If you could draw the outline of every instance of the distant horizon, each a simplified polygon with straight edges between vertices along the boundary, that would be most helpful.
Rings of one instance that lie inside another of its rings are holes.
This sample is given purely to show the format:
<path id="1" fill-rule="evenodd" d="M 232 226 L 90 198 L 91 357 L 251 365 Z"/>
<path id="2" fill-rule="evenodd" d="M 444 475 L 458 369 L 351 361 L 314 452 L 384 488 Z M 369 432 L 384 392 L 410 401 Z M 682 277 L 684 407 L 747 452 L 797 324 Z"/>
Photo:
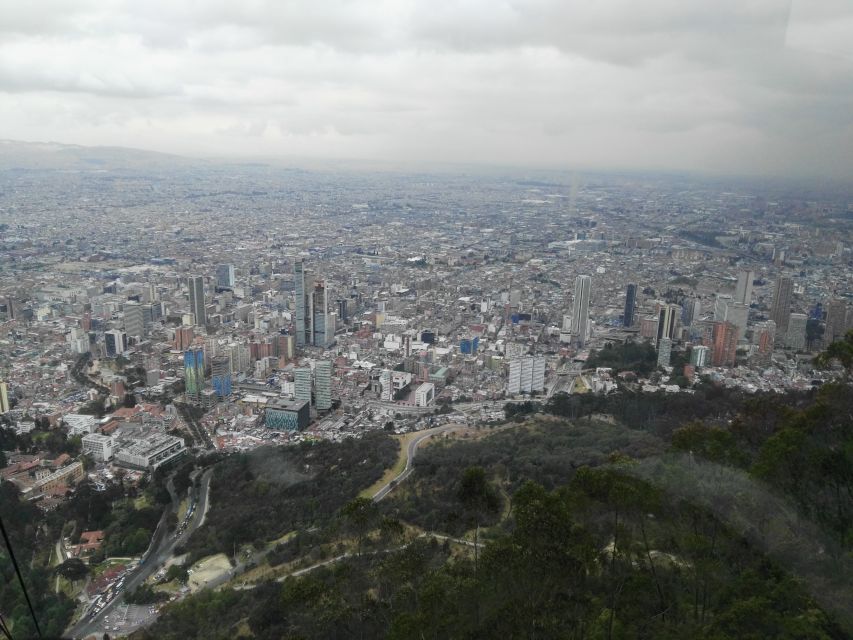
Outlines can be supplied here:
<path id="1" fill-rule="evenodd" d="M 416 160 L 401 161 L 385 159 L 350 157 L 317 157 L 290 155 L 194 155 L 138 146 L 107 144 L 92 145 L 54 140 L 22 140 L 0 137 L 0 144 L 12 144 L 126 152 L 136 152 L 191 162 L 210 163 L 216 165 L 257 165 L 309 171 L 320 171 L 334 169 L 373 171 L 380 173 L 403 173 L 410 171 L 444 174 L 460 169 L 491 174 L 506 172 L 518 175 L 528 172 L 547 174 L 564 174 L 567 179 L 578 174 L 648 177 L 679 177 L 701 181 L 728 180 L 748 182 L 752 180 L 764 180 L 812 184 L 820 182 L 853 187 L 853 175 L 846 178 L 837 176 L 782 174 L 778 173 L 726 173 L 683 168 L 622 166 L 611 167 L 538 165 L 516 165 L 497 162 L 434 161 Z M 9 169 L 0 160 L 0 171 Z M 351 165 L 358 164 L 368 165 L 363 168 Z"/>

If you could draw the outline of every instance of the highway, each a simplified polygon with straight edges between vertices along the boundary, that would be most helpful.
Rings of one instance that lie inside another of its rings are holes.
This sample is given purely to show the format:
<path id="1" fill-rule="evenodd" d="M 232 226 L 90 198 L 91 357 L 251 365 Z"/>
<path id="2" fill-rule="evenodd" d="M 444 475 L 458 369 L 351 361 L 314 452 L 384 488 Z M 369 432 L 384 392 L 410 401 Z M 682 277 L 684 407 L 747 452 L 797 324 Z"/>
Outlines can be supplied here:
<path id="1" fill-rule="evenodd" d="M 171 506 L 166 510 L 159 523 L 148 549 L 142 558 L 142 563 L 126 575 L 124 590 L 120 591 L 97 615 L 90 619 L 87 612 L 80 621 L 67 630 L 65 635 L 74 638 L 84 638 L 95 634 L 99 639 L 106 631 L 104 618 L 117 608 L 124 600 L 124 593 L 138 587 L 161 568 L 173 554 L 175 547 L 186 541 L 189 537 L 201 524 L 208 506 L 210 481 L 212 477 L 212 469 L 208 469 L 202 474 L 197 505 L 191 521 L 183 532 L 177 537 L 168 531 L 166 520 L 168 513 L 175 511 L 180 500 L 174 495 Z"/>

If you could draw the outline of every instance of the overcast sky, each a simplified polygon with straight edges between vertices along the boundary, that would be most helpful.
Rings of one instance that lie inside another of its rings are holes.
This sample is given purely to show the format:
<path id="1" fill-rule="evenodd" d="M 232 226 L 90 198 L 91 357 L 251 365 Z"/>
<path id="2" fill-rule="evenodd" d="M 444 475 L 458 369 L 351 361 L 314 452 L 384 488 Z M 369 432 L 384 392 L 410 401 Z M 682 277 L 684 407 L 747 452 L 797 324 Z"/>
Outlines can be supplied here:
<path id="1" fill-rule="evenodd" d="M 853 2 L 849 0 L 581 0 L 213 0 L 0 0 L 0 138 L 96 145 L 120 145 L 193 155 L 273 156 L 490 163 L 581 168 L 693 169 L 720 172 L 795 173 L 853 176 Z"/>

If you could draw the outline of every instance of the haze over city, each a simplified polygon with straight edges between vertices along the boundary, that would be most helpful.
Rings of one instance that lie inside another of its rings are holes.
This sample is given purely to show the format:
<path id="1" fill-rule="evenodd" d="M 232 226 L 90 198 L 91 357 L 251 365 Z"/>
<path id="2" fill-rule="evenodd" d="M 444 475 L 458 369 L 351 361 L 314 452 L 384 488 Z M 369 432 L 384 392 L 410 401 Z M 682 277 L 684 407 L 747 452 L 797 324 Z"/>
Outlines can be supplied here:
<path id="1" fill-rule="evenodd" d="M 91 145 L 125 146 L 195 156 L 361 159 L 393 163 L 452 162 L 566 168 L 694 170 L 728 174 L 741 173 L 845 177 L 853 173 L 853 37 L 853 7 L 842 0 L 773 0 L 713 2 L 630 1 L 433 2 L 410 0 L 402 2 L 72 2 L 5 3 L 0 28 L 0 138 Z"/>

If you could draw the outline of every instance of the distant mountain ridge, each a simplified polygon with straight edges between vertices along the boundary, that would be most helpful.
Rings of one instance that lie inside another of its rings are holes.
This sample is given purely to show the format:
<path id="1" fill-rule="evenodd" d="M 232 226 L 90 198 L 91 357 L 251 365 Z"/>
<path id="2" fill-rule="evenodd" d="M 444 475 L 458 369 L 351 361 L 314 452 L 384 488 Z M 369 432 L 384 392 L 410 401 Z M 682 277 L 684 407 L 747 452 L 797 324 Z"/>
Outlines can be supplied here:
<path id="1" fill-rule="evenodd" d="M 52 142 L 31 142 L 12 140 L 0 140 L 0 170 L 27 170 L 60 171 L 79 170 L 79 171 L 164 168 L 170 166 L 187 166 L 204 163 L 206 161 L 170 154 L 124 147 L 71 145 Z"/>

